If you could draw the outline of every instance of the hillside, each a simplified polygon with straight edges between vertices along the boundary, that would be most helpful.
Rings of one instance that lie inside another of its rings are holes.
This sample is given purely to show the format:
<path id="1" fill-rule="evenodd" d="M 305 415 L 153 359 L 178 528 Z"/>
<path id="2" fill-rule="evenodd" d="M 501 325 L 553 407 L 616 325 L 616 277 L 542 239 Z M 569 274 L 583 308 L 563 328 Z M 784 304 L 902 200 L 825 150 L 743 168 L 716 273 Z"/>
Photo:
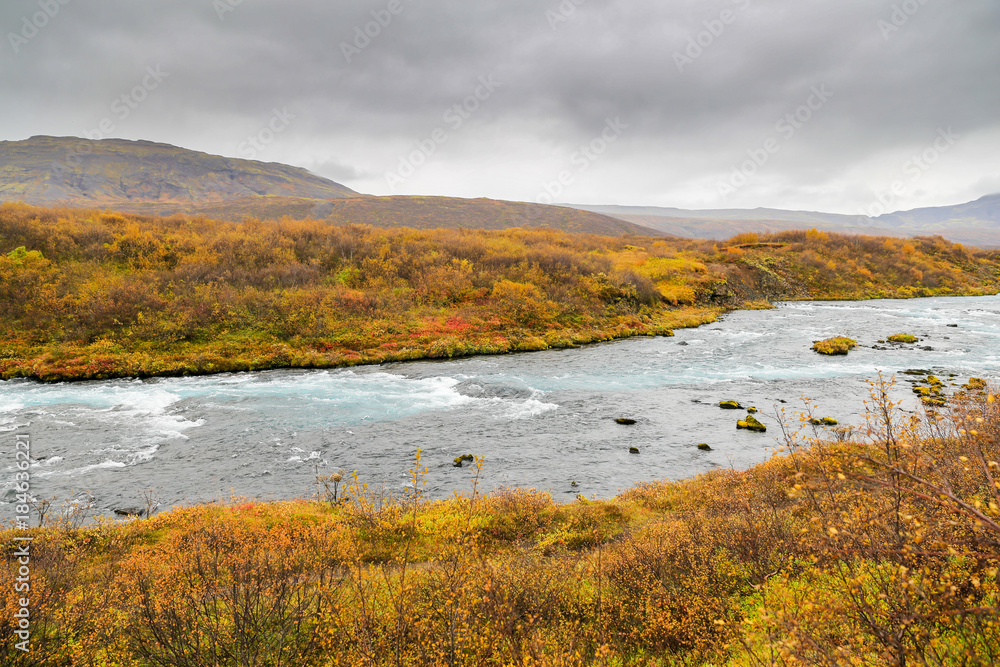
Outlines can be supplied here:
<path id="1" fill-rule="evenodd" d="M 263 195 L 324 199 L 360 196 L 348 188 L 299 168 L 278 164 L 221 157 L 152 142 L 109 139 L 94 141 L 70 137 L 35 136 L 24 141 L 0 141 L 0 201 L 18 201 L 39 205 L 103 206 L 125 208 L 134 203 L 171 209 L 197 203 L 222 202 Z"/>
<path id="2" fill-rule="evenodd" d="M 597 212 L 658 230 L 662 233 L 690 238 L 709 238 L 722 240 L 735 234 L 747 232 L 773 232 L 810 228 L 836 233 L 884 235 L 906 237 L 939 235 L 951 241 L 979 247 L 1000 247 L 1000 194 L 984 197 L 974 202 L 950 206 L 915 209 L 882 215 L 876 218 L 815 212 L 761 208 L 755 209 L 715 209 L 693 210 L 664 207 L 572 205 L 576 209 Z"/>
<path id="3" fill-rule="evenodd" d="M 486 199 L 466 199 L 443 197 L 392 196 L 384 197 L 346 199 L 329 202 L 330 212 L 323 217 L 330 222 L 368 224 L 381 227 L 410 227 L 420 229 L 433 229 L 437 228 L 502 230 L 514 227 L 557 230 L 571 232 L 618 236 L 630 234 L 648 236 L 660 235 L 656 229 L 635 224 L 609 216 L 557 206 L 501 201 Z"/>
<path id="4" fill-rule="evenodd" d="M 228 222 L 178 216 L 166 218 L 73 209 L 47 209 L 6 203 L 0 206 L 0 376 L 55 380 L 204 373 L 289 367 L 320 368 L 392 361 L 566 347 L 637 335 L 667 335 L 674 328 L 706 323 L 728 308 L 763 307 L 771 299 L 850 299 L 996 293 L 1000 286 L 1000 254 L 966 250 L 938 238 L 906 240 L 797 231 L 764 236 L 749 233 L 723 243 L 675 238 L 573 234 L 553 230 L 385 229 L 364 225 L 292 220 Z"/>
<path id="5" fill-rule="evenodd" d="M 178 214 L 236 221 L 251 217 L 264 220 L 295 219 L 328 219 L 332 222 L 350 222 L 385 227 L 497 229 L 525 227 L 611 235 L 658 235 L 657 230 L 607 216 L 568 208 L 480 199 L 473 200 L 443 197 L 372 197 L 358 194 L 347 187 L 292 166 L 222 157 L 151 142 L 108 139 L 99 141 L 41 136 L 22 141 L 0 142 L 0 201 L 91 208 L 98 207 L 144 215 L 168 216 Z"/>

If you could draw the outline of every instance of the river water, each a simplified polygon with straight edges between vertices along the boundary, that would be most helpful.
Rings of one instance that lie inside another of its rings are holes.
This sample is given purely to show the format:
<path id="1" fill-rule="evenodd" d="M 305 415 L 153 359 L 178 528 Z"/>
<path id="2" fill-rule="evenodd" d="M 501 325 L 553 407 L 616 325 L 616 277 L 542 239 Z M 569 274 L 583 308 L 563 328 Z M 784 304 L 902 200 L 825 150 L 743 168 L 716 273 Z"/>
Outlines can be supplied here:
<path id="1" fill-rule="evenodd" d="M 261 372 L 186 378 L 106 381 L 48 385 L 22 380 L 0 383 L 0 520 L 14 517 L 14 431 L 31 434 L 33 495 L 60 503 L 89 494 L 95 514 L 142 506 L 141 491 L 152 489 L 164 507 L 238 497 L 278 499 L 313 495 L 316 472 L 357 471 L 361 480 L 401 491 L 418 447 L 428 468 L 426 490 L 435 498 L 470 489 L 470 470 L 453 467 L 453 458 L 467 453 L 485 457 L 481 490 L 512 486 L 540 488 L 560 499 L 579 494 L 606 498 L 641 481 L 685 478 L 719 467 L 746 468 L 767 458 L 779 444 L 775 410 L 801 411 L 804 397 L 846 426 L 862 422 L 869 381 L 880 371 L 888 375 L 907 369 L 930 369 L 961 384 L 971 376 L 1000 379 L 1000 296 L 854 302 L 793 302 L 769 311 L 734 312 L 710 326 L 677 331 L 673 338 L 638 338 L 575 349 L 441 361 L 411 362 L 342 370 Z M 718 401 L 730 399 L 759 408 L 767 434 L 736 431 L 735 422 L 745 413 L 720 410 Z M 811 341 L 847 334 L 863 345 L 846 357 L 825 357 L 810 351 Z M 923 339 L 917 345 L 876 351 L 876 341 L 894 333 L 913 333 Z M 895 392 L 907 410 L 919 409 L 903 374 Z M 619 416 L 637 420 L 634 426 L 617 425 Z M 708 443 L 713 451 L 699 451 L 697 443 Z"/>

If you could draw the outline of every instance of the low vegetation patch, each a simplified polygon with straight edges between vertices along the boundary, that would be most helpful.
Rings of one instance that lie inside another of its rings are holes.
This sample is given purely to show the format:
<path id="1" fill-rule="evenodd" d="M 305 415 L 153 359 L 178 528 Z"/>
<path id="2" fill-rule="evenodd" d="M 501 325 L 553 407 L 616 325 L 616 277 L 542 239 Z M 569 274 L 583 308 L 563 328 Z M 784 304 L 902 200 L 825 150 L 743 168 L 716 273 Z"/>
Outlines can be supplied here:
<path id="1" fill-rule="evenodd" d="M 909 334 L 895 334 L 890 336 L 885 339 L 889 342 L 894 343 L 899 343 L 912 344 L 918 342 L 919 338 L 913 335 Z"/>
<path id="2" fill-rule="evenodd" d="M 828 355 L 847 355 L 853 348 L 857 346 L 857 341 L 846 337 L 835 337 L 819 341 L 815 341 L 812 347 L 813 350 L 821 354 Z"/>

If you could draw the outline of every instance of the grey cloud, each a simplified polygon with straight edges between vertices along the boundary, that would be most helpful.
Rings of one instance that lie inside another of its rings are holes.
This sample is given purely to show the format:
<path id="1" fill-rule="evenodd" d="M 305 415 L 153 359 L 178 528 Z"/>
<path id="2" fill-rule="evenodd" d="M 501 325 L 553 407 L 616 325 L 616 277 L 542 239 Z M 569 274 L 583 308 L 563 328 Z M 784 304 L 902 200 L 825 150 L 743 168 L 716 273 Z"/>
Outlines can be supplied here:
<path id="1" fill-rule="evenodd" d="M 220 18 L 212 1 L 125 0 L 91 3 L 73 0 L 15 54 L 8 37 L 0 45 L 0 93 L 4 101 L 3 139 L 18 139 L 34 134 L 77 134 L 109 115 L 111 101 L 137 84 L 146 65 L 162 65 L 171 75 L 130 117 L 115 124 L 116 136 L 152 139 L 239 157 L 236 147 L 277 108 L 291 108 L 296 118 L 262 157 L 311 166 L 361 191 L 386 192 L 382 175 L 419 140 L 443 124 L 442 113 L 474 92 L 478 77 L 492 74 L 504 85 L 454 133 L 410 185 L 430 194 L 483 195 L 532 200 L 542 177 L 566 162 L 580 144 L 593 138 L 607 118 L 620 115 L 630 126 L 623 138 L 582 177 L 587 192 L 567 192 L 597 203 L 723 206 L 712 185 L 775 131 L 775 122 L 804 103 L 812 86 L 827 85 L 835 94 L 729 204 L 775 206 L 809 204 L 805 193 L 842 190 L 849 212 L 869 199 L 870 181 L 892 178 L 893 158 L 931 142 L 938 128 L 952 126 L 965 137 L 1000 141 L 1000 8 L 994 0 L 717 0 L 658 3 L 615 0 L 488 1 L 428 0 L 329 2 L 318 0 L 218 0 L 231 9 Z M 1000 160 L 980 150 L 981 162 L 942 166 L 927 173 L 911 204 L 947 203 L 948 197 L 987 194 L 955 190 L 956 179 L 984 188 L 995 182 Z M 38 1 L 12 0 L 0 5 L 0 31 L 17 34 L 24 19 L 39 11 Z M 689 39 L 702 40 L 701 53 L 679 71 L 676 55 L 688 53 Z M 517 165 L 506 179 L 482 178 L 499 164 Z M 882 34 L 895 12 L 906 24 Z"/>

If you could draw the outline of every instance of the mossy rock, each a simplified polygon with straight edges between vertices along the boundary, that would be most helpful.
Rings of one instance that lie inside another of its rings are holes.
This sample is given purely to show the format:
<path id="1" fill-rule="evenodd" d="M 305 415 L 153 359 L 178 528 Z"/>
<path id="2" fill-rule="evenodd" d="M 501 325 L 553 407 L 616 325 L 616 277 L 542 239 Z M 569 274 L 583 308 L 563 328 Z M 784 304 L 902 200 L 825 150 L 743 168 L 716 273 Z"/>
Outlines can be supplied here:
<path id="1" fill-rule="evenodd" d="M 930 396 L 931 391 L 928 387 L 915 386 L 912 391 L 919 396 L 924 397 Z"/>
<path id="2" fill-rule="evenodd" d="M 759 412 L 757 408 L 755 407 L 751 407 L 747 409 L 747 410 L 749 414 L 756 414 Z"/>
<path id="3" fill-rule="evenodd" d="M 925 381 L 931 385 L 937 385 L 939 386 L 943 384 L 943 381 L 933 375 L 928 375 Z"/>
<path id="4" fill-rule="evenodd" d="M 730 400 L 724 400 L 719 403 L 719 407 L 723 409 L 736 410 L 744 408 L 736 401 Z"/>
<path id="5" fill-rule="evenodd" d="M 812 425 L 823 426 L 836 426 L 840 423 L 831 417 L 825 417 L 821 418 L 812 418 L 809 420 Z"/>
<path id="6" fill-rule="evenodd" d="M 846 337 L 835 337 L 819 341 L 815 341 L 811 349 L 821 354 L 832 356 L 833 355 L 847 355 L 851 349 L 857 346 L 857 341 Z"/>
<path id="7" fill-rule="evenodd" d="M 698 449 L 704 451 L 712 451 L 712 448 L 706 443 L 701 443 L 697 445 Z"/>
<path id="8" fill-rule="evenodd" d="M 461 456 L 454 459 L 454 467 L 463 467 L 464 462 L 472 462 L 475 460 L 474 456 L 470 454 L 466 454 Z"/>
<path id="9" fill-rule="evenodd" d="M 962 385 L 962 389 L 969 390 L 985 390 L 988 384 L 983 379 L 975 377 L 971 377 L 967 384 Z"/>
<path id="10" fill-rule="evenodd" d="M 636 420 L 628 418 L 615 418 L 615 422 L 621 425 L 634 425 L 637 423 Z"/>
<path id="11" fill-rule="evenodd" d="M 639 454 L 640 450 L 636 447 L 633 446 L 629 448 L 629 453 L 632 454 Z"/>
<path id="12" fill-rule="evenodd" d="M 749 415 L 743 420 L 738 421 L 737 425 L 737 429 L 744 429 L 756 432 L 766 432 L 766 426 L 759 421 L 752 415 Z"/>
<path id="13" fill-rule="evenodd" d="M 895 334 L 887 337 L 887 341 L 893 343 L 899 343 L 912 344 L 918 342 L 919 338 L 910 334 Z"/>

